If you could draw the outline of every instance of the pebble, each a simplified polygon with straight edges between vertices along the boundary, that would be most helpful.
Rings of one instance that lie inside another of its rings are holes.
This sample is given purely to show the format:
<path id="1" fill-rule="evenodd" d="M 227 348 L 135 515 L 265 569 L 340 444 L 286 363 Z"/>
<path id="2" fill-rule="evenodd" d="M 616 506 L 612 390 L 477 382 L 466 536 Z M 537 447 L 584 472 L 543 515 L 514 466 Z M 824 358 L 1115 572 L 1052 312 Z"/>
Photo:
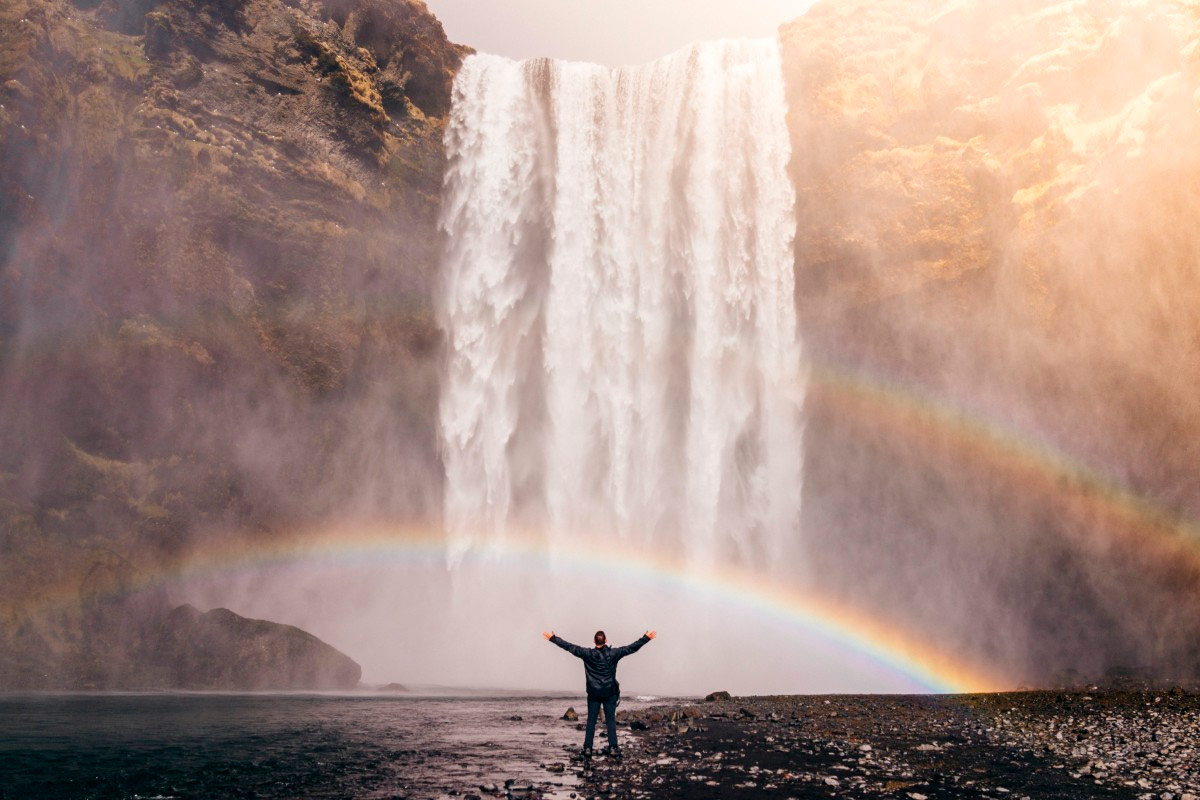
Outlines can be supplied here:
<path id="1" fill-rule="evenodd" d="M 948 796 L 1035 798 L 1044 781 L 1054 784 L 1054 797 L 1092 798 L 1100 785 L 1121 790 L 1134 787 L 1140 800 L 1200 800 L 1198 709 L 1200 698 L 1181 694 L 1155 703 L 1153 697 L 1119 696 L 1093 689 L 1087 695 L 1027 692 L 1017 695 L 938 698 L 807 697 L 712 699 L 701 711 L 685 714 L 684 707 L 660 707 L 624 712 L 617 719 L 637 732 L 624 764 L 600 763 L 579 773 L 582 796 L 614 795 L 634 798 L 687 796 L 701 786 L 709 797 L 746 788 L 770 796 L 902 797 L 917 800 Z M 645 753 L 637 753 L 637 742 L 646 745 Z"/>

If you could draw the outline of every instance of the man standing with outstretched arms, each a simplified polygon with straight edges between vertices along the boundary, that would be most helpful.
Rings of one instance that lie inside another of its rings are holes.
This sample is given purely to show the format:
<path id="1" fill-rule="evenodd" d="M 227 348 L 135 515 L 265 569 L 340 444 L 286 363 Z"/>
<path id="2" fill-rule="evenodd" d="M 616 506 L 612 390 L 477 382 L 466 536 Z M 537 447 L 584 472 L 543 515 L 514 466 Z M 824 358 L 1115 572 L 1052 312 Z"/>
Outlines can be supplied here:
<path id="1" fill-rule="evenodd" d="M 633 653 L 657 636 L 655 631 L 648 631 L 636 641 L 623 647 L 612 648 L 608 644 L 603 630 L 594 633 L 594 648 L 584 648 L 565 641 L 551 632 L 544 632 L 543 637 L 584 661 L 588 714 L 582 755 L 587 759 L 591 756 L 595 727 L 600 707 L 604 708 L 609 746 L 608 753 L 619 760 L 621 755 L 616 735 L 615 711 L 619 701 L 620 687 L 616 679 L 617 662 L 625 656 Z"/>

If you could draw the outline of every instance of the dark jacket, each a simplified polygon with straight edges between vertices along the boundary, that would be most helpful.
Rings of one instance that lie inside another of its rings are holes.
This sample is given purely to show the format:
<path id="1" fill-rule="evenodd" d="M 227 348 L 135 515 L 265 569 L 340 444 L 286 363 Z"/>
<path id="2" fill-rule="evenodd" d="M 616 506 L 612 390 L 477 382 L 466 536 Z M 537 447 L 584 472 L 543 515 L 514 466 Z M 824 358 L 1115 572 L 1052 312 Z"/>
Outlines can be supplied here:
<path id="1" fill-rule="evenodd" d="M 584 661 L 586 681 L 586 690 L 589 697 L 603 699 L 619 694 L 620 688 L 616 678 L 616 670 L 618 661 L 625 656 L 633 653 L 649 642 L 650 638 L 644 635 L 633 643 L 622 647 L 614 648 L 609 646 L 586 648 L 572 644 L 555 635 L 549 640 Z"/>

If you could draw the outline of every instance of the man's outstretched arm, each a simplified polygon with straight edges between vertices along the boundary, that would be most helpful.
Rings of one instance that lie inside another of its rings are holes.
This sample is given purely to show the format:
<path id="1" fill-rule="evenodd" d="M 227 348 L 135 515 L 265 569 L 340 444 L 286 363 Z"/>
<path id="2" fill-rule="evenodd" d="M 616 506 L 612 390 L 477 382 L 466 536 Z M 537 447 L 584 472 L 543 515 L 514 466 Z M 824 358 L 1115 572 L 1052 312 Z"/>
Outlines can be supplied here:
<path id="1" fill-rule="evenodd" d="M 643 636 L 634 642 L 628 645 L 614 649 L 614 654 L 618 659 L 635 652 L 651 640 L 657 636 L 656 631 L 646 631 Z"/>
<path id="2" fill-rule="evenodd" d="M 543 632 L 543 635 L 546 639 L 574 655 L 581 658 L 585 657 L 587 650 L 579 646 L 570 643 L 557 636 L 554 632 Z"/>

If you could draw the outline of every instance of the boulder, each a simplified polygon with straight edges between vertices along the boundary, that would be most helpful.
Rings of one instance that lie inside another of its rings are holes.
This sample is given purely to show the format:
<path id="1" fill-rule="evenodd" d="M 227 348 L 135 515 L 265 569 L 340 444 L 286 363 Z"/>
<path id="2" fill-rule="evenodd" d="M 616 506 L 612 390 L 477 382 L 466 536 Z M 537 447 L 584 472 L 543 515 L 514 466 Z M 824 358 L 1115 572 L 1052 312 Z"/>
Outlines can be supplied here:
<path id="1" fill-rule="evenodd" d="M 579 718 L 578 714 L 573 707 L 569 707 L 563 715 L 561 719 L 574 722 L 578 720 Z"/>
<path id="2" fill-rule="evenodd" d="M 707 702 L 722 701 L 731 699 L 730 693 L 726 691 L 717 691 L 706 695 L 705 699 Z"/>

